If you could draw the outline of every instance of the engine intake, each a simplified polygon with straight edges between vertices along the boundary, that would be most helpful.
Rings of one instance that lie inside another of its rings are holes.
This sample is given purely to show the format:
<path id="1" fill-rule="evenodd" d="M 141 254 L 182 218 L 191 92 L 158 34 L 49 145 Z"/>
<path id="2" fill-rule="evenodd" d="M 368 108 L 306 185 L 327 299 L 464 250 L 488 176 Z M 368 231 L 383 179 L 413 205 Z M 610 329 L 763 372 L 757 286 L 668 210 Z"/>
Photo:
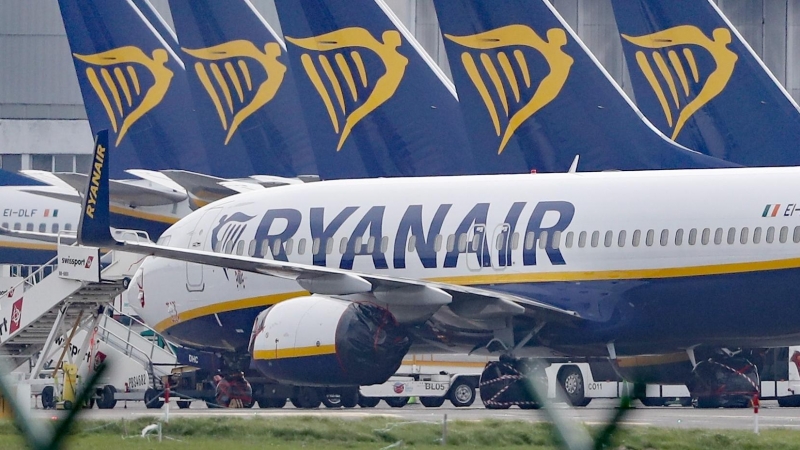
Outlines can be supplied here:
<path id="1" fill-rule="evenodd" d="M 298 385 L 321 386 L 346 386 L 379 384 L 385 382 L 399 367 L 411 344 L 409 335 L 388 310 L 374 304 L 347 302 L 319 295 L 314 295 L 286 300 L 260 313 L 255 322 L 250 347 L 254 363 L 264 375 L 277 381 Z"/>

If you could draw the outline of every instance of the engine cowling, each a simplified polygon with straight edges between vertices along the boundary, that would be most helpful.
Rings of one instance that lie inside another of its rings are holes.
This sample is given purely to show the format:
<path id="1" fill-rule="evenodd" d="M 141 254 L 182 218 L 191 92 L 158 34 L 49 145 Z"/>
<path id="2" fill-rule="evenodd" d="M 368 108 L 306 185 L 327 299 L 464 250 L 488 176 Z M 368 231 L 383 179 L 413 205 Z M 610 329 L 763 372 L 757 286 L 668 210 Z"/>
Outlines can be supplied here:
<path id="1" fill-rule="evenodd" d="M 266 376 L 280 382 L 298 385 L 321 386 L 345 386 L 378 384 L 386 381 L 399 367 L 411 344 L 410 336 L 389 311 L 375 304 L 348 302 L 317 295 L 289 299 L 264 311 L 257 317 L 251 337 L 250 349 L 255 366 Z"/>

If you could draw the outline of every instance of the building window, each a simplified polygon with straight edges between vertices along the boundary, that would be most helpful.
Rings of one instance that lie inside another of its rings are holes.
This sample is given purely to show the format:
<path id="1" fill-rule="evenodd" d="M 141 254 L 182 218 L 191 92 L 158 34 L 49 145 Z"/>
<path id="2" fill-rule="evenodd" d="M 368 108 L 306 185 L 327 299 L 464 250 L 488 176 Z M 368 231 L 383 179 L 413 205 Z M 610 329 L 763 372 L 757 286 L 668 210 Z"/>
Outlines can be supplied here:
<path id="1" fill-rule="evenodd" d="M 51 172 L 53 165 L 53 155 L 37 154 L 33 154 L 30 161 L 31 163 L 31 169 Z"/>
<path id="2" fill-rule="evenodd" d="M 75 172 L 74 163 L 75 159 L 74 155 L 64 155 L 58 154 L 53 156 L 53 172 Z"/>
<path id="3" fill-rule="evenodd" d="M 17 171 L 21 170 L 22 166 L 21 162 L 22 160 L 22 156 L 18 154 L 10 154 L 6 155 L 0 155 L 0 168 L 1 168 L 7 171 Z"/>

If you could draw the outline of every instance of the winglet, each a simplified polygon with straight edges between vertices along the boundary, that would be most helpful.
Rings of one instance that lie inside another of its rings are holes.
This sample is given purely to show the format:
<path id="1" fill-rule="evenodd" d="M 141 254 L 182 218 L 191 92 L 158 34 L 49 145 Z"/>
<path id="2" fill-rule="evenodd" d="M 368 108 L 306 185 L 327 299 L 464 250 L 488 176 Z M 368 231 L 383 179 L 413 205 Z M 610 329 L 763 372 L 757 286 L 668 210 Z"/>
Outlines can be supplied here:
<path id="1" fill-rule="evenodd" d="M 578 154 L 577 153 L 568 171 L 568 173 L 576 173 L 577 171 L 580 155 Z"/>
<path id="2" fill-rule="evenodd" d="M 112 236 L 110 230 L 109 193 L 109 159 L 110 155 L 108 130 L 102 130 L 97 133 L 95 140 L 92 164 L 83 198 L 81 215 L 78 230 L 78 241 L 80 245 L 97 246 L 103 246 L 116 245 L 116 241 Z"/>

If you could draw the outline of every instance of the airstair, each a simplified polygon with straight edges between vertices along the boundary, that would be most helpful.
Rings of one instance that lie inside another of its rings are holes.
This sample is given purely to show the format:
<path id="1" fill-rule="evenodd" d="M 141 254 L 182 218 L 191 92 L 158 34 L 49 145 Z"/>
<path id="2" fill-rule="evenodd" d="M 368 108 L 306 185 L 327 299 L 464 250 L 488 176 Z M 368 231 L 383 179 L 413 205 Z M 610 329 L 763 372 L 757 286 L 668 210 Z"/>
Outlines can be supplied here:
<path id="1" fill-rule="evenodd" d="M 87 359 L 83 357 L 95 342 L 101 341 L 119 353 L 142 366 L 147 374 L 147 387 L 159 388 L 162 375 L 168 375 L 177 360 L 169 345 L 159 341 L 158 335 L 151 331 L 153 338 L 143 336 L 139 333 L 149 327 L 129 317 L 127 325 L 119 322 L 106 313 L 114 311 L 111 304 L 116 296 L 123 292 L 142 259 L 140 255 L 111 251 L 100 257 L 100 249 L 59 244 L 57 256 L 39 269 L 18 277 L 19 281 L 7 288 L 0 298 L 0 363 L 9 371 L 30 361 L 32 365 L 28 379 L 38 379 L 41 374 L 54 371 L 45 365 L 75 360 L 78 366 Z"/>

